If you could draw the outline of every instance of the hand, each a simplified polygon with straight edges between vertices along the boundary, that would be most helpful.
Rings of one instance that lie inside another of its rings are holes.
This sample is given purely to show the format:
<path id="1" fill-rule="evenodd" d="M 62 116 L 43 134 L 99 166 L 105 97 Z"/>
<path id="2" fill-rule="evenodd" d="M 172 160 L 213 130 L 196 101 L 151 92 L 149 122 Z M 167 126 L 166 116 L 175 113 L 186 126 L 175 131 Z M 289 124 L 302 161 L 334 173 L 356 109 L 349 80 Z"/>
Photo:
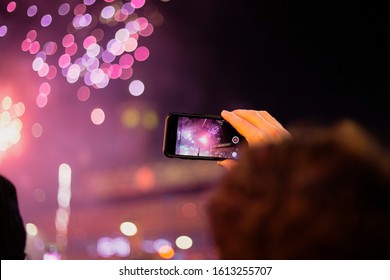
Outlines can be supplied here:
<path id="1" fill-rule="evenodd" d="M 224 110 L 222 111 L 221 116 L 235 128 L 247 141 L 250 147 L 257 145 L 261 145 L 274 142 L 279 142 L 282 140 L 291 136 L 289 132 L 273 117 L 266 111 L 246 110 L 238 109 L 231 112 Z M 234 160 L 224 160 L 222 161 L 218 161 L 218 165 L 222 166 L 230 170 L 237 162 Z"/>

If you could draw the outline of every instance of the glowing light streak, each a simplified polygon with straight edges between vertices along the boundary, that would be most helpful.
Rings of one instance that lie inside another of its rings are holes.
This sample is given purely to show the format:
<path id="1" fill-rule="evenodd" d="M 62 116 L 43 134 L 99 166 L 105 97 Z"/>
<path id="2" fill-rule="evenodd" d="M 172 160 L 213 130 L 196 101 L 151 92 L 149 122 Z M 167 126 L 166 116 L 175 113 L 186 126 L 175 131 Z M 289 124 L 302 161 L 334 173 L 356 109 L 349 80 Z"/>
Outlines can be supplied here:
<path id="1" fill-rule="evenodd" d="M 59 165 L 58 174 L 58 191 L 57 196 L 58 208 L 56 212 L 55 222 L 56 230 L 56 243 L 62 246 L 67 246 L 67 229 L 69 222 L 70 211 L 71 189 L 71 177 L 72 173 L 71 168 L 68 164 L 64 163 Z"/>

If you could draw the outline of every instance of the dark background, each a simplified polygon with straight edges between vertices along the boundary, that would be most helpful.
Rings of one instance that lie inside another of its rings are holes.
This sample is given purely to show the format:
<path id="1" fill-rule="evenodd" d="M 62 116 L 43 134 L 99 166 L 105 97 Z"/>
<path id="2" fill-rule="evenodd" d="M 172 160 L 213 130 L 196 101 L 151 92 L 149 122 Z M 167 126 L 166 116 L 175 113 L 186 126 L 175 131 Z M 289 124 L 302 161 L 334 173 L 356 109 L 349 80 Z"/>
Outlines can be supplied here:
<path id="1" fill-rule="evenodd" d="M 388 93 L 388 45 L 386 38 L 389 31 L 383 5 L 378 1 L 363 2 L 357 1 L 210 1 L 171 1 L 164 8 L 164 12 L 168 14 L 164 27 L 173 30 L 185 52 L 183 64 L 183 72 L 192 75 L 202 89 L 198 111 L 207 112 L 223 109 L 248 108 L 267 110 L 284 123 L 305 119 L 324 122 L 329 122 L 344 118 L 354 118 L 388 141 L 388 103 L 384 101 Z M 176 109 L 184 105 L 177 98 L 177 102 L 168 106 Z M 187 87 L 180 90 L 187 92 L 192 90 Z M 177 95 L 183 94 L 178 90 Z"/>
<path id="2" fill-rule="evenodd" d="M 16 1 L 17 9 L 11 13 L 6 11 L 7 2 L 0 5 L 0 26 L 7 24 L 9 33 L 0 39 L 0 100 L 10 94 L 15 102 L 22 101 L 26 107 L 20 141 L 0 155 L 0 172 L 16 184 L 24 223 L 33 223 L 40 229 L 38 237 L 45 247 L 29 246 L 30 257 L 39 259 L 56 239 L 54 220 L 57 207 L 58 171 L 60 164 L 66 163 L 72 168 L 72 194 L 67 249 L 63 249 L 63 258 L 73 259 L 102 258 L 93 252 L 99 238 L 118 236 L 118 224 L 126 220 L 134 221 L 143 233 L 129 242 L 137 249 L 143 240 L 163 238 L 173 241 L 178 235 L 186 234 L 194 240 L 194 247 L 188 252 L 177 250 L 176 259 L 206 259 L 215 257 L 211 240 L 208 235 L 205 205 L 207 191 L 213 188 L 222 171 L 214 162 L 187 161 L 165 158 L 162 153 L 164 118 L 170 112 L 218 114 L 224 109 L 232 110 L 237 108 L 267 110 L 286 127 L 302 122 L 331 123 L 346 118 L 356 120 L 385 144 L 389 144 L 388 65 L 388 34 L 387 11 L 381 2 L 329 1 L 250 1 L 172 0 L 168 1 L 146 0 L 146 6 L 138 11 L 140 16 L 146 16 L 147 7 L 159 10 L 163 20 L 150 37 L 140 39 L 140 44 L 148 47 L 151 53 L 147 61 L 134 63 L 134 73 L 130 80 L 113 80 L 105 89 L 91 89 L 91 97 L 85 102 L 77 101 L 77 90 L 83 83 L 70 84 L 60 75 L 50 82 L 52 89 L 45 108 L 37 108 L 35 101 L 40 83 L 46 80 L 37 76 L 30 66 L 34 56 L 21 50 L 20 46 L 28 31 L 35 28 L 42 43 L 51 40 L 60 43 L 73 16 L 59 17 L 56 13 L 61 1 Z M 131 129 L 124 128 L 121 122 L 121 115 L 127 107 L 143 115 L 146 111 L 156 113 L 158 124 L 151 130 L 140 125 Z M 145 85 L 145 92 L 139 97 L 129 96 L 128 85 L 132 79 L 140 79 Z M 103 108 L 106 116 L 104 123 L 98 126 L 91 123 L 90 114 L 95 107 Z M 40 27 L 39 17 L 47 13 L 53 14 L 53 24 L 47 28 Z M 35 139 L 30 133 L 33 123 L 39 123 L 43 129 L 43 135 Z M 26 17 L 26 8 L 34 3 L 40 9 L 35 18 Z M 155 258 L 134 249 L 129 258 Z M 97 1 L 87 11 L 99 10 L 108 3 Z M 77 33 L 78 39 L 85 38 L 92 31 L 87 28 Z M 119 26 L 104 26 L 108 38 Z M 83 1 L 68 1 L 73 7 Z"/>

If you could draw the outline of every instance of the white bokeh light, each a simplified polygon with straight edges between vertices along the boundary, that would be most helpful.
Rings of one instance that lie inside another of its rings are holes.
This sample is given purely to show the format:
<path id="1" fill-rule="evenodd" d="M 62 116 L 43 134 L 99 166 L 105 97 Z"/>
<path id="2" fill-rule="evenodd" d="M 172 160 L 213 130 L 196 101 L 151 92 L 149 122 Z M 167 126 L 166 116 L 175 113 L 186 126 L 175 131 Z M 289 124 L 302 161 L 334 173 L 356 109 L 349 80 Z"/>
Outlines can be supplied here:
<path id="1" fill-rule="evenodd" d="M 129 86 L 129 91 L 131 95 L 135 96 L 139 96 L 144 93 L 145 88 L 144 83 L 142 81 L 138 80 L 135 80 L 131 82 Z"/>

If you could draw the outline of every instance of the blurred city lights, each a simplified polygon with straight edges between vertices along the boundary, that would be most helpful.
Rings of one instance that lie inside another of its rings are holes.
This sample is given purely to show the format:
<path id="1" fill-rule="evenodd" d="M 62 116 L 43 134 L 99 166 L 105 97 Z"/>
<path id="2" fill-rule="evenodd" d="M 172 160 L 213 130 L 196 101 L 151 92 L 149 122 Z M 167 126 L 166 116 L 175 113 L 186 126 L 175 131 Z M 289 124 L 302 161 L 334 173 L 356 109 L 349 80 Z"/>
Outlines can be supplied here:
<path id="1" fill-rule="evenodd" d="M 174 249 L 169 245 L 164 245 L 160 247 L 159 246 L 158 253 L 162 258 L 166 259 L 170 259 L 174 257 L 175 253 Z"/>
<path id="2" fill-rule="evenodd" d="M 129 241 L 125 238 L 121 237 L 113 238 L 106 237 L 103 237 L 98 239 L 97 246 L 97 251 L 98 255 L 104 258 L 108 258 L 113 256 L 126 257 L 130 255 L 131 250 Z"/>
<path id="3" fill-rule="evenodd" d="M 185 250 L 191 248 L 193 243 L 192 239 L 190 237 L 186 236 L 183 235 L 183 236 L 178 237 L 175 242 L 176 246 L 181 249 Z"/>
<path id="4" fill-rule="evenodd" d="M 56 212 L 55 223 L 57 235 L 56 233 L 56 243 L 64 247 L 67 246 L 68 241 L 67 236 L 69 220 L 70 212 L 71 188 L 71 168 L 67 163 L 63 163 L 59 166 L 58 175 L 58 182 L 59 184 L 57 198 L 58 204 L 59 206 Z"/>
<path id="5" fill-rule="evenodd" d="M 140 96 L 144 91 L 145 87 L 142 81 L 138 80 L 135 80 L 131 82 L 129 86 L 129 92 L 134 96 Z"/>
<path id="6" fill-rule="evenodd" d="M 25 227 L 26 227 L 26 230 L 27 234 L 31 235 L 32 236 L 36 236 L 38 233 L 38 229 L 35 224 L 31 223 L 27 223 Z"/>
<path id="7" fill-rule="evenodd" d="M 94 125 L 100 125 L 104 122 L 105 118 L 105 114 L 103 110 L 99 108 L 95 108 L 91 113 L 91 119 Z"/>
<path id="8" fill-rule="evenodd" d="M 138 231 L 137 227 L 134 223 L 130 222 L 124 222 L 120 225 L 120 229 L 123 234 L 127 236 L 134 236 L 137 232 Z"/>
<path id="9" fill-rule="evenodd" d="M 2 157 L 1 155 L 8 149 L 19 142 L 21 138 L 22 122 L 20 118 L 25 112 L 25 107 L 23 103 L 19 102 L 15 104 L 10 96 L 6 96 L 1 100 L 0 115 L 0 158 Z"/>

